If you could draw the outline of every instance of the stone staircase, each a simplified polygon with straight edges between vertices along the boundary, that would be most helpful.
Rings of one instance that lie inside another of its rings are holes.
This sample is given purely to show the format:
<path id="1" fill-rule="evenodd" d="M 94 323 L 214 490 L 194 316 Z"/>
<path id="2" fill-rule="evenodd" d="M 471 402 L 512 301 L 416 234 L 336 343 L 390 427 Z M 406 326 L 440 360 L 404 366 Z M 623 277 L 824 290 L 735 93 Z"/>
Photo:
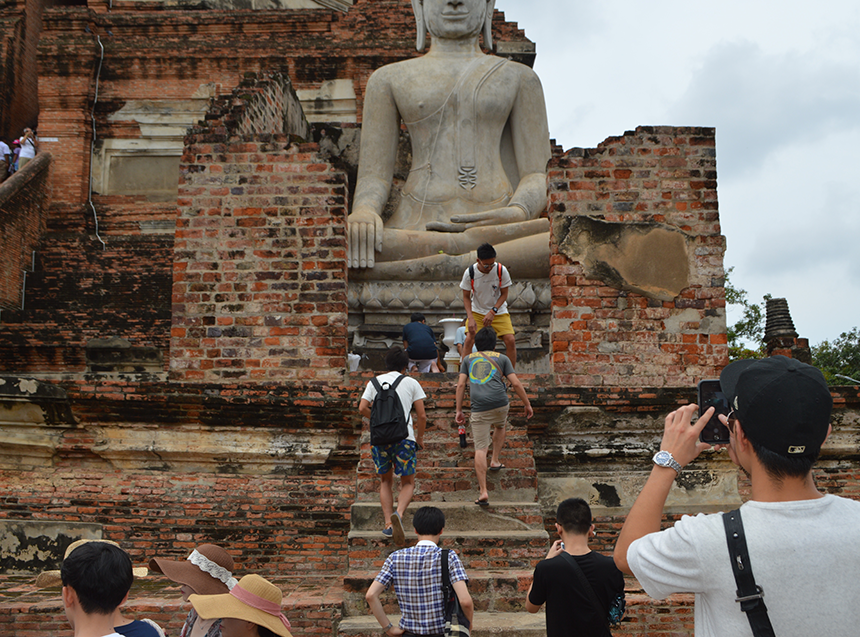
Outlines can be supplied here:
<path id="1" fill-rule="evenodd" d="M 466 449 L 461 449 L 454 424 L 429 427 L 425 437 L 425 449 L 419 452 L 415 494 L 403 521 L 409 545 L 416 543 L 411 514 L 421 506 L 430 504 L 444 511 L 446 522 L 440 546 L 456 550 L 469 576 L 469 589 L 475 604 L 474 635 L 511 634 L 526 636 L 546 634 L 543 614 L 531 615 L 525 611 L 525 599 L 535 564 L 546 555 L 550 542 L 537 497 L 537 476 L 531 444 L 519 418 L 515 414 L 501 458 L 507 468 L 488 474 L 489 508 L 473 504 L 478 495 L 473 466 L 474 448 L 471 438 Z M 375 474 L 369 442 L 369 432 L 363 432 L 357 480 L 357 500 L 351 508 L 351 527 L 348 540 L 348 573 L 344 579 L 343 617 L 338 628 L 339 635 L 352 637 L 379 636 L 379 626 L 368 610 L 364 595 L 388 555 L 399 548 L 381 534 L 384 523 L 378 499 L 378 479 Z M 400 616 L 394 591 L 383 593 L 384 606 L 395 625 Z"/>

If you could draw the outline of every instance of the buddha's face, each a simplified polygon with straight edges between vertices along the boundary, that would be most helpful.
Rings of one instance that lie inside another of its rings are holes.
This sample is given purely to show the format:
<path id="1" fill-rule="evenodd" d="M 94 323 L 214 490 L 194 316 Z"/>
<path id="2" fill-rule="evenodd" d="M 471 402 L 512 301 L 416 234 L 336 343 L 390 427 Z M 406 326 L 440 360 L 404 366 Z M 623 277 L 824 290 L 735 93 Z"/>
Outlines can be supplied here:
<path id="1" fill-rule="evenodd" d="M 424 14 L 427 28 L 433 37 L 444 39 L 461 39 L 476 36 L 481 32 L 486 16 L 489 4 L 489 0 L 423 0 Z"/>

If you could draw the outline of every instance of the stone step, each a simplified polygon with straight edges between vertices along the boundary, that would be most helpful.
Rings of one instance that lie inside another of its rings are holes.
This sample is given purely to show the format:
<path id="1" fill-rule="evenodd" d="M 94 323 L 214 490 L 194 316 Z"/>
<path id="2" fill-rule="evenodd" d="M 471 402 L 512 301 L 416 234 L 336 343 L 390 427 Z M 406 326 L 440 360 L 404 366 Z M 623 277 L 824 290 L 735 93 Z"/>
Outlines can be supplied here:
<path id="1" fill-rule="evenodd" d="M 537 637 L 546 635 L 545 616 L 543 612 L 532 614 L 526 612 L 494 613 L 487 613 L 479 612 L 475 614 L 471 633 L 472 637 L 482 637 L 497 636 L 502 634 L 506 637 Z M 380 637 L 380 625 L 372 615 L 364 617 L 349 617 L 341 621 L 338 627 L 338 634 L 347 637 Z M 396 625 L 399 620 L 399 615 L 389 615 L 390 620 Z"/>
<path id="2" fill-rule="evenodd" d="M 472 467 L 438 467 L 425 470 L 422 466 L 420 458 L 417 472 L 416 470 L 414 499 L 420 501 L 431 501 L 472 502 L 478 497 L 477 480 Z M 487 481 L 490 503 L 498 500 L 522 502 L 535 502 L 537 498 L 537 473 L 533 470 L 508 468 L 497 471 L 488 471 Z M 377 474 L 369 472 L 359 472 L 356 485 L 356 499 L 361 502 L 378 501 L 379 479 Z M 395 496 L 397 492 L 397 482 L 395 478 Z"/>
<path id="3" fill-rule="evenodd" d="M 439 508 L 445 514 L 445 536 L 461 531 L 482 530 L 488 534 L 497 531 L 536 530 L 544 530 L 544 523 L 540 505 L 535 502 L 500 501 L 486 508 L 469 503 L 455 502 L 416 502 L 412 501 L 403 517 L 403 527 L 408 537 L 414 535 L 412 516 L 417 509 L 426 504 Z M 376 502 L 355 502 L 351 508 L 351 530 L 356 531 L 365 531 L 378 532 L 385 526 L 380 505 Z"/>
<path id="4" fill-rule="evenodd" d="M 550 545 L 549 536 L 545 530 L 533 530 L 495 531 L 496 532 L 476 531 L 445 532 L 440 543 L 441 548 L 451 548 L 457 552 L 466 569 L 531 569 L 534 564 L 545 556 Z M 349 542 L 349 570 L 378 571 L 390 553 L 403 547 L 397 547 L 391 539 L 383 536 L 380 530 L 374 531 L 350 531 L 348 536 Z M 407 536 L 409 546 L 416 542 Z"/>
<path id="5" fill-rule="evenodd" d="M 525 612 L 525 598 L 532 579 L 533 570 L 497 569 L 499 570 L 467 570 L 469 581 L 469 590 L 474 602 L 476 611 L 481 612 Z M 344 603 L 343 612 L 345 617 L 366 616 L 369 612 L 365 598 L 365 594 L 378 571 L 353 571 L 344 578 Z M 392 589 L 382 594 L 381 600 L 388 615 L 399 613 L 396 597 Z"/>

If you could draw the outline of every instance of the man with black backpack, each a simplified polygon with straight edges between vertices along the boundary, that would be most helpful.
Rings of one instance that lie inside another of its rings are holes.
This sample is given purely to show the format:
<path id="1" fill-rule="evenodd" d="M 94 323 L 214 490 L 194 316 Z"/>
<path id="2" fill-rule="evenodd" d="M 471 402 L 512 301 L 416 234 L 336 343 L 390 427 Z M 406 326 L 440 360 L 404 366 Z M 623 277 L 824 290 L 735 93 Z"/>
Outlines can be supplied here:
<path id="1" fill-rule="evenodd" d="M 398 546 L 406 543 L 401 519 L 413 497 L 416 466 L 416 451 L 423 447 L 423 439 L 426 423 L 424 404 L 425 393 L 417 380 L 405 375 L 409 362 L 409 356 L 402 346 L 397 345 L 390 348 L 385 357 L 386 368 L 390 371 L 373 379 L 368 384 L 359 402 L 359 413 L 370 420 L 372 455 L 376 470 L 381 479 L 380 500 L 386 526 L 382 534 L 393 539 Z M 401 477 L 397 510 L 393 505 L 393 479 L 395 474 Z M 411 412 L 414 407 L 415 413 L 414 425 Z"/>

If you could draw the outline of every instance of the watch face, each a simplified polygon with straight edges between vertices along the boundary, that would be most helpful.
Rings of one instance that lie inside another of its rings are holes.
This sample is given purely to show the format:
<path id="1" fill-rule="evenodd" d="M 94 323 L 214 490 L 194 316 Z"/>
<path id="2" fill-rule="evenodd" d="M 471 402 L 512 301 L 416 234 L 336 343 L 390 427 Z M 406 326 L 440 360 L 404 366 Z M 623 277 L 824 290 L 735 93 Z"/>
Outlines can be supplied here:
<path id="1" fill-rule="evenodd" d="M 655 456 L 654 459 L 656 463 L 663 464 L 668 464 L 670 458 L 669 453 L 664 450 L 660 450 Z"/>

